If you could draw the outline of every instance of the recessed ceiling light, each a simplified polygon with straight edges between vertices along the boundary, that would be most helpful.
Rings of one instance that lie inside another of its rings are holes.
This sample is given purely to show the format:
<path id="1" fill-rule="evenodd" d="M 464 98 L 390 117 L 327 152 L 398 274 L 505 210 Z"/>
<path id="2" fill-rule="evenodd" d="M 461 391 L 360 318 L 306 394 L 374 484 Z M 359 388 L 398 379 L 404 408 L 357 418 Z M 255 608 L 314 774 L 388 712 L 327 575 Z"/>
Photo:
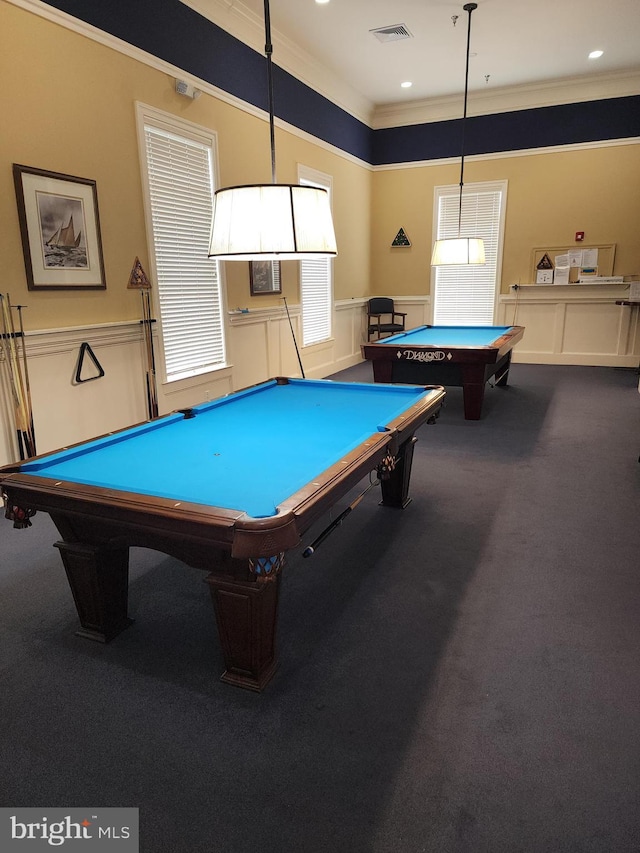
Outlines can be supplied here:
<path id="1" fill-rule="evenodd" d="M 604 51 L 600 50 L 595 50 L 591 52 L 590 53 L 588 57 L 590 59 L 596 59 L 602 56 Z"/>
<path id="2" fill-rule="evenodd" d="M 329 2 L 329 0 L 315 0 L 316 3 L 322 5 L 320 4 L 325 4 Z"/>
<path id="3" fill-rule="evenodd" d="M 412 86 L 412 82 L 410 81 L 406 81 L 401 83 L 401 87 L 404 88 L 409 88 Z"/>

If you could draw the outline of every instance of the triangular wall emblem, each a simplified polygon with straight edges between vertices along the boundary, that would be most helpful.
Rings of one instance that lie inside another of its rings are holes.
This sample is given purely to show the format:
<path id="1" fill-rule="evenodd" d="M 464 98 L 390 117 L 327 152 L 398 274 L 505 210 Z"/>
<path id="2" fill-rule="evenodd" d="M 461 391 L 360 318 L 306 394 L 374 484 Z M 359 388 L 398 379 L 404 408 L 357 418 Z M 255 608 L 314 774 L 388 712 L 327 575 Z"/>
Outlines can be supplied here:
<path id="1" fill-rule="evenodd" d="M 133 268 L 132 268 L 128 285 L 128 289 L 138 289 L 151 288 L 151 284 L 138 258 L 136 256 Z"/>
<path id="2" fill-rule="evenodd" d="M 393 247 L 410 247 L 411 243 L 406 234 L 403 228 L 400 228 L 395 237 L 391 245 Z"/>
<path id="3" fill-rule="evenodd" d="M 90 346 L 86 341 L 81 344 L 74 383 L 79 384 L 101 378 L 106 374 Z M 84 364 L 85 355 L 88 355 L 93 363 L 98 372 L 97 374 L 86 378 L 81 378 L 81 375 Z"/>
<path id="4" fill-rule="evenodd" d="M 536 269 L 541 270 L 549 270 L 554 268 L 552 262 L 547 253 L 545 253 L 537 265 Z"/>

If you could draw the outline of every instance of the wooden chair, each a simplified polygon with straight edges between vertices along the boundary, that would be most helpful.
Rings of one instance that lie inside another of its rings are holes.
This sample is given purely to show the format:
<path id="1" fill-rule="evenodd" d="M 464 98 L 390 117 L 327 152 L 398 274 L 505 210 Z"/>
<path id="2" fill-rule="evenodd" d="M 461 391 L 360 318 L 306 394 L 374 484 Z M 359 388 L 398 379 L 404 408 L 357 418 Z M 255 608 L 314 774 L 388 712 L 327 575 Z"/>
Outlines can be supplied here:
<path id="1" fill-rule="evenodd" d="M 405 330 L 405 323 L 406 313 L 399 312 L 395 311 L 393 299 L 385 297 L 378 297 L 368 300 L 367 317 L 367 340 L 370 341 L 373 334 L 377 333 L 378 340 L 383 335 L 392 335 Z M 383 317 L 390 317 L 390 322 L 383 322 Z M 399 323 L 396 318 L 400 319 Z"/>

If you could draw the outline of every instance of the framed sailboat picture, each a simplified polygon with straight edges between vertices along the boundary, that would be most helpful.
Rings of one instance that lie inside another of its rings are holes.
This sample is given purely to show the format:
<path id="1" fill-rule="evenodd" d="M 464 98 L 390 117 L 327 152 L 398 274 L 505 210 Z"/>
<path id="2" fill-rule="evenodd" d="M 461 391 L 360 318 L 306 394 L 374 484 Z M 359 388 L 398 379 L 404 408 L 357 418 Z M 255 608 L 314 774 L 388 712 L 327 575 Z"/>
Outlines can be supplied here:
<path id="1" fill-rule="evenodd" d="M 249 261 L 250 275 L 250 291 L 251 295 L 255 295 L 273 293 L 281 293 L 280 265 L 280 261 Z"/>
<path id="2" fill-rule="evenodd" d="M 29 290 L 106 289 L 99 219 L 96 181 L 14 164 L 13 170 L 27 281 Z"/>

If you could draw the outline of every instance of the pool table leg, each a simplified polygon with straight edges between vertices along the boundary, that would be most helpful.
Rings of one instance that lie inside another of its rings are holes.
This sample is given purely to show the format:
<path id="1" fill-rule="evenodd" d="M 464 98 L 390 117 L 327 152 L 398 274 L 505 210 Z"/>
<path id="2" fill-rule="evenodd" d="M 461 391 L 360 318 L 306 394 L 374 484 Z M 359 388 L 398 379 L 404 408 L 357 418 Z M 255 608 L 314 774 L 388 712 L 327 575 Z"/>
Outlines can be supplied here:
<path id="1" fill-rule="evenodd" d="M 226 669 L 220 679 L 224 682 L 255 691 L 262 691 L 273 675 L 276 668 L 275 642 L 280 580 L 279 572 L 264 578 L 257 577 L 249 572 L 246 561 L 231 561 L 239 564 L 240 573 L 246 575 L 247 580 L 236 579 L 220 574 L 212 573 L 205 579 L 210 587 Z"/>
<path id="2" fill-rule="evenodd" d="M 465 419 L 477 420 L 481 418 L 481 413 L 484 399 L 486 380 L 484 363 L 477 365 L 461 365 L 461 372 L 462 376 L 464 409 Z"/>
<path id="3" fill-rule="evenodd" d="M 380 481 L 382 496 L 381 505 L 398 508 L 404 508 L 410 503 L 409 488 L 414 448 L 416 436 L 412 436 L 401 445 L 397 454 L 395 468 L 386 480 L 383 476 Z"/>
<path id="4" fill-rule="evenodd" d="M 393 379 L 393 361 L 375 359 L 372 361 L 374 380 L 377 383 L 392 383 Z"/>
<path id="5" fill-rule="evenodd" d="M 496 386 L 501 387 L 506 387 L 508 384 L 508 379 L 512 356 L 512 351 L 509 351 L 507 355 L 498 365 L 496 371 Z"/>
<path id="6" fill-rule="evenodd" d="M 104 545 L 94 545 L 77 542 L 60 541 L 55 544 L 61 555 L 80 621 L 81 627 L 76 631 L 76 635 L 106 643 L 110 641 L 132 623 L 127 614 L 128 602 L 128 547 L 111 548 Z"/>

